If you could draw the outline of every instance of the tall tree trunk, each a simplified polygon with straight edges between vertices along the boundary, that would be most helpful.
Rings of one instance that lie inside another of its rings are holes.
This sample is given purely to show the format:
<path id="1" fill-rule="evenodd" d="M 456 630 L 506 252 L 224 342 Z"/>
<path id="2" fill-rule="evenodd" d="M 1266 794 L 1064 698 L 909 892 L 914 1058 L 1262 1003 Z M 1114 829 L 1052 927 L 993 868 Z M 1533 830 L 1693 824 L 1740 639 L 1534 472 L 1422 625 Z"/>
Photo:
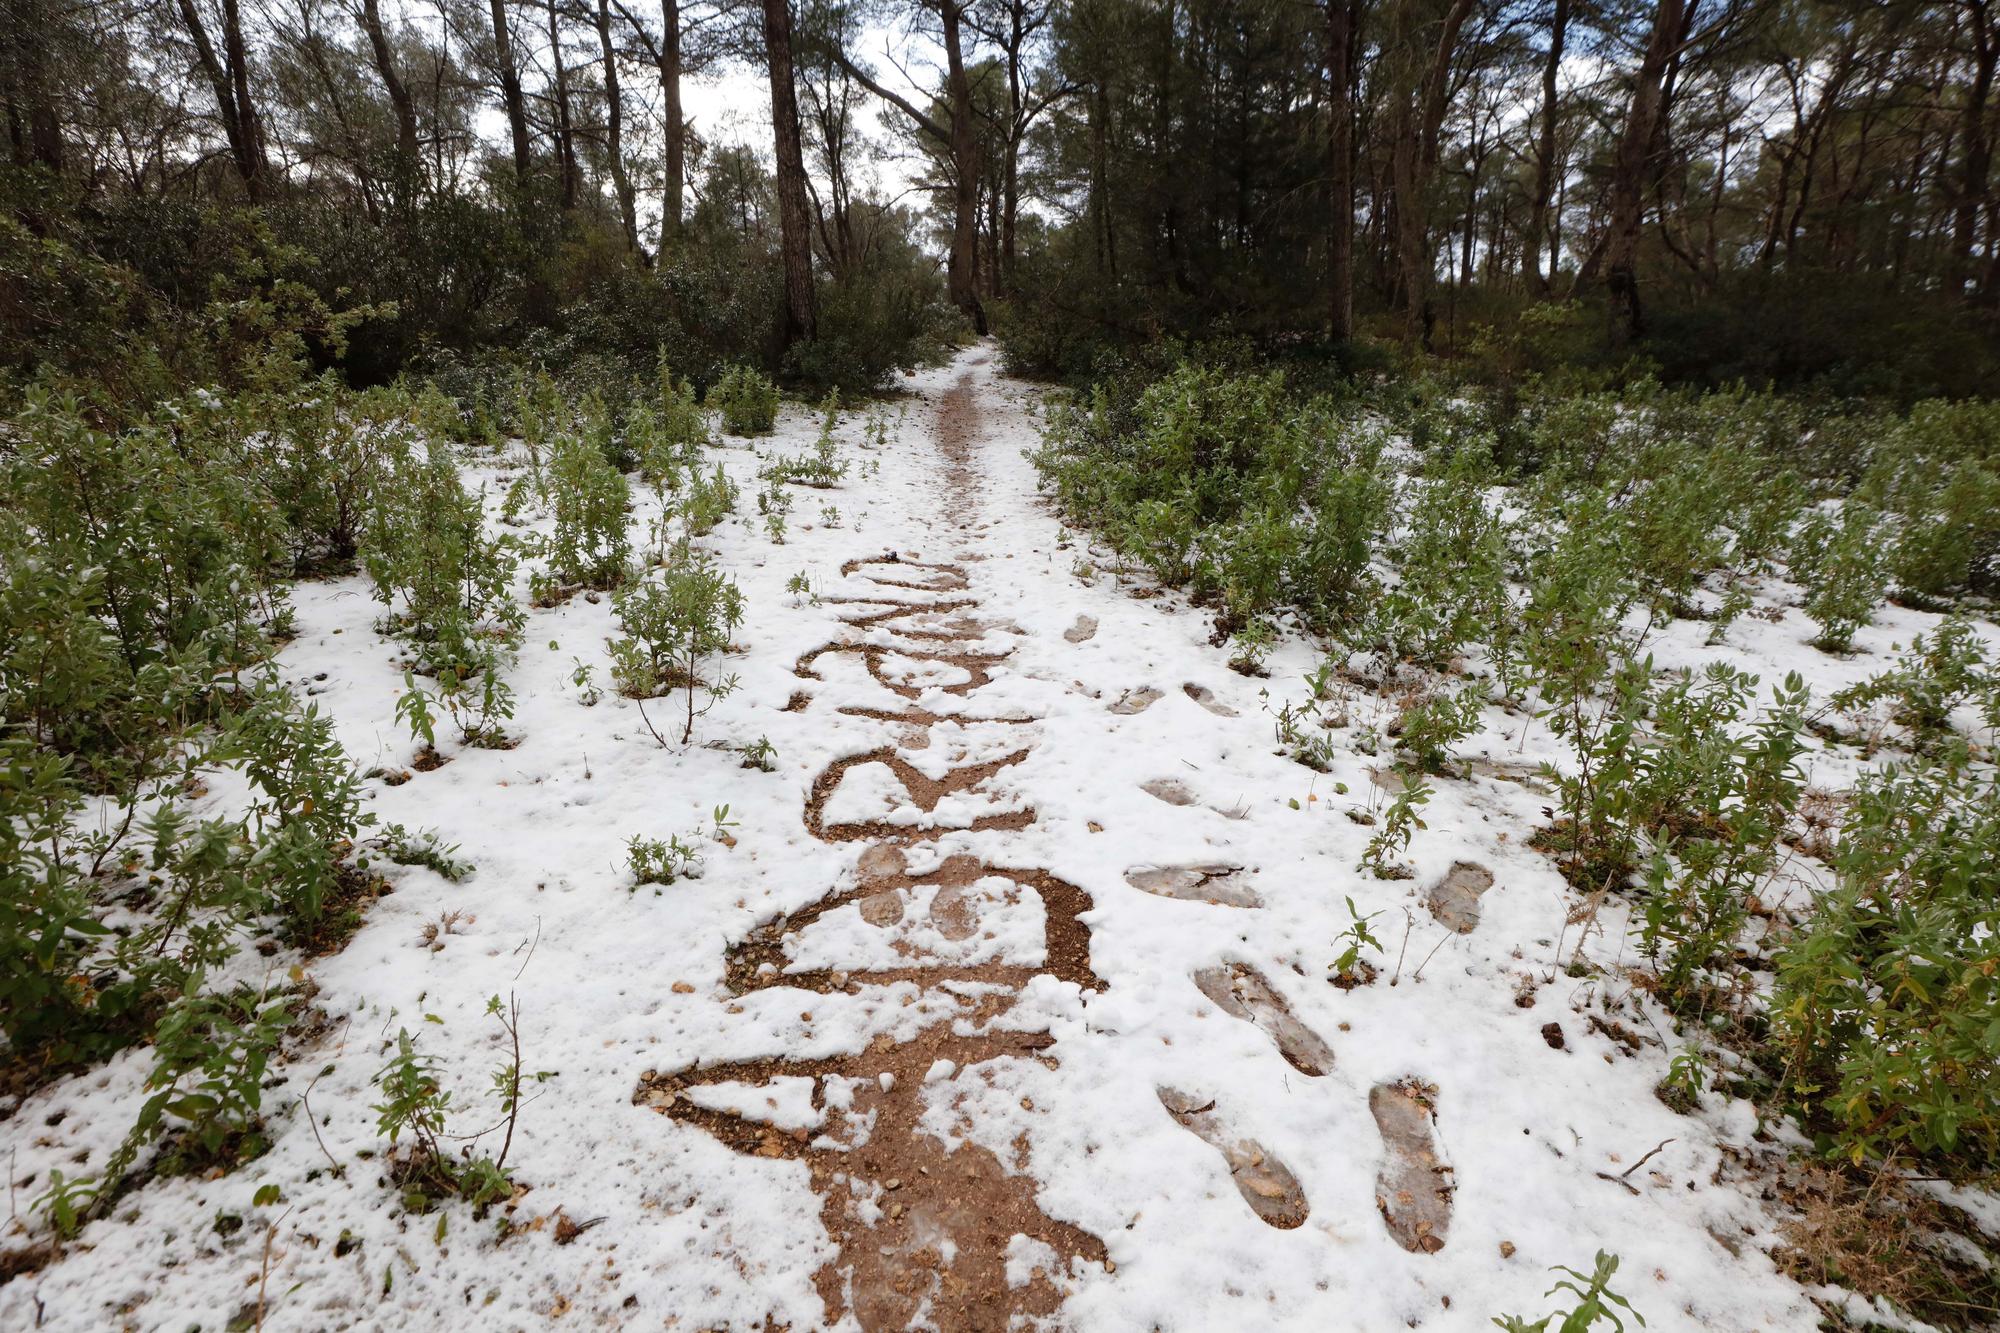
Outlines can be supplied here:
<path id="1" fill-rule="evenodd" d="M 1996 56 L 2000 56 L 2000 37 L 1992 30 L 1988 0 L 1962 0 L 1972 51 L 1972 74 L 1962 114 L 1963 159 L 1952 232 L 1953 290 L 1972 295 L 1972 259 L 1979 214 L 1985 203 L 1993 153 L 1987 110 L 1995 75 Z M 1999 242 L 2000 238 L 1988 237 L 1989 246 Z"/>
<path id="2" fill-rule="evenodd" d="M 38 0 L 8 0 L 0 11 L 12 36 L 0 35 L 0 62 L 6 63 L 9 80 L 6 95 L 10 137 L 13 141 L 15 162 L 20 165 L 37 164 L 59 174 L 64 167 L 64 147 L 60 121 L 53 95 L 51 63 L 47 43 L 51 23 Z"/>
<path id="3" fill-rule="evenodd" d="M 244 54 L 240 25 L 230 19 L 237 12 L 233 0 L 225 8 L 225 54 L 220 57 L 193 0 L 178 0 L 178 9 L 196 53 L 197 60 L 215 98 L 232 159 L 249 199 L 254 203 L 262 198 L 264 183 L 263 158 L 253 119 L 247 117 L 237 92 L 239 85 L 247 89 L 247 76 L 242 76 L 237 64 Z"/>
<path id="4" fill-rule="evenodd" d="M 1555 0 L 1550 26 L 1549 47 L 1542 71 L 1542 101 L 1528 242 L 1522 247 L 1525 273 L 1536 293 L 1546 300 L 1550 296 L 1558 258 L 1553 247 L 1550 252 L 1550 270 L 1545 275 L 1540 266 L 1540 251 L 1549 232 L 1549 209 L 1554 190 L 1559 102 L 1558 74 L 1565 47 L 1571 0 Z"/>
<path id="5" fill-rule="evenodd" d="M 1392 171 L 1397 225 L 1397 251 L 1404 291 L 1406 334 L 1412 342 L 1428 348 L 1430 323 L 1429 286 L 1433 264 L 1428 242 L 1428 195 L 1430 182 L 1439 157 L 1441 128 L 1450 86 L 1451 67 L 1460 32 L 1476 0 L 1454 0 L 1439 21 L 1435 46 L 1420 48 L 1421 34 L 1411 31 L 1412 10 L 1423 8 L 1414 1 L 1400 12 L 1403 32 L 1399 55 L 1410 63 L 1428 56 L 1414 85 L 1397 90 L 1393 121 Z"/>
<path id="6" fill-rule="evenodd" d="M 1664 87 L 1668 72 L 1700 0 L 1659 0 L 1652 31 L 1634 82 L 1630 105 L 1614 159 L 1609 201 L 1610 211 L 1604 266 L 1606 285 L 1611 297 L 1615 333 L 1620 337 L 1635 337 L 1643 332 L 1644 322 L 1636 269 L 1637 250 L 1643 222 L 1645 181 L 1665 107 Z"/>
<path id="7" fill-rule="evenodd" d="M 521 196 L 525 199 L 532 172 L 531 144 L 527 123 L 520 72 L 515 60 L 506 10 L 507 0 L 490 0 L 496 57 L 504 107 L 509 122 L 516 186 Z"/>
<path id="8" fill-rule="evenodd" d="M 664 254 L 670 242 L 678 239 L 684 220 L 684 198 L 686 135 L 681 86 L 682 62 L 679 0 L 662 0 L 663 33 L 658 62 L 663 101 L 664 169 L 664 190 L 660 250 Z"/>
<path id="9" fill-rule="evenodd" d="M 783 340 L 785 347 L 816 337 L 816 307 L 811 268 L 811 237 L 794 74 L 789 0 L 763 0 L 763 24 L 770 85 L 785 294 Z"/>
<path id="10" fill-rule="evenodd" d="M 269 169 L 262 121 L 249 85 L 249 58 L 241 20 L 239 0 L 222 0 L 224 27 L 225 54 L 235 99 L 237 116 L 252 170 L 245 178 L 247 184 L 254 182 L 251 192 L 253 197 L 261 197 L 268 185 Z"/>
<path id="11" fill-rule="evenodd" d="M 946 150 L 953 173 L 953 238 L 947 266 L 948 294 L 955 305 L 969 317 L 979 335 L 989 331 L 977 289 L 980 177 L 980 158 L 977 129 L 963 53 L 962 30 L 966 6 L 958 0 L 938 0 L 947 62 L 948 123 L 943 125 L 907 99 L 886 88 L 856 64 L 835 44 L 826 53 L 863 87 L 901 110 L 919 131 Z"/>
<path id="12" fill-rule="evenodd" d="M 581 181 L 574 143 L 574 132 L 566 64 L 563 55 L 562 34 L 559 20 L 560 0 L 547 0 L 548 30 L 553 79 L 554 122 L 559 175 L 560 207 L 566 213 L 574 210 L 579 202 Z"/>
<path id="13" fill-rule="evenodd" d="M 406 202 L 415 194 L 420 163 L 417 114 L 413 100 L 396 67 L 381 19 L 378 0 L 362 0 L 361 17 L 375 63 L 397 121 L 397 152 L 394 187 L 398 201 Z"/>
<path id="14" fill-rule="evenodd" d="M 1354 160 L 1354 84 L 1353 55 L 1356 48 L 1356 0 L 1326 0 L 1324 59 L 1328 83 L 1329 132 L 1328 137 L 1329 222 L 1327 235 L 1329 336 L 1337 342 L 1348 341 L 1353 336 Z"/>
<path id="15" fill-rule="evenodd" d="M 972 319 L 975 331 L 982 336 L 988 332 L 985 314 L 977 292 L 977 251 L 979 175 L 979 151 L 969 81 L 963 56 L 962 27 L 964 8 L 957 0 L 942 0 L 940 10 L 947 61 L 947 87 L 950 109 L 949 145 L 954 175 L 954 233 L 948 264 L 948 289 L 951 300 Z"/>
<path id="16" fill-rule="evenodd" d="M 1117 271 L 1115 247 L 1110 220 L 1108 154 L 1109 119 L 1110 113 L 1108 89 L 1100 76 L 1093 84 L 1089 118 L 1091 165 L 1090 209 L 1096 241 L 1094 250 L 1098 269 L 1115 275 Z"/>
<path id="17" fill-rule="evenodd" d="M 603 79 L 606 104 L 606 151 L 620 215 L 621 225 L 628 251 L 636 253 L 639 247 L 638 242 L 635 195 L 623 156 L 623 106 L 617 66 L 617 54 L 612 35 L 609 0 L 597 0 L 596 21 L 603 64 Z"/>

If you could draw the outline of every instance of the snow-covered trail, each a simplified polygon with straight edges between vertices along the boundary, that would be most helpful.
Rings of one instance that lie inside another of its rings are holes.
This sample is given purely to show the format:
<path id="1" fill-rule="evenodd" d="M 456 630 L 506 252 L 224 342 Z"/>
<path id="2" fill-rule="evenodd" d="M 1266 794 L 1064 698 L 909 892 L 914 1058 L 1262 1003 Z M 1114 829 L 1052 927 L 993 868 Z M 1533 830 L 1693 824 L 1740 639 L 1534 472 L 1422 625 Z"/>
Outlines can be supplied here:
<path id="1" fill-rule="evenodd" d="M 1400 882 L 1356 870 L 1390 778 L 1374 756 L 1342 749 L 1323 775 L 1274 753 L 1269 714 L 1317 661 L 1303 641 L 1280 643 L 1265 681 L 1237 676 L 1179 596 L 1108 577 L 1036 494 L 1036 396 L 981 346 L 908 381 L 903 415 L 878 449 L 841 424 L 849 477 L 827 492 L 795 487 L 792 530 L 774 545 L 750 500 L 771 457 L 808 448 L 818 422 L 788 407 L 774 439 L 712 452 L 744 492 L 735 516 L 704 541 L 743 586 L 749 612 L 721 671 L 741 678 L 685 747 L 663 744 L 608 683 L 611 601 L 590 594 L 529 613 L 507 751 L 442 743 L 446 765 L 413 774 L 398 655 L 359 576 L 300 586 L 284 668 L 335 720 L 383 822 L 435 828 L 478 867 L 463 883 L 404 866 L 345 951 L 324 959 L 246 948 L 243 980 L 302 969 L 315 1008 L 266 1085 L 271 1151 L 228 1175 L 148 1180 L 46 1267 L 0 1284 L 0 1327 L 180 1329 L 261 1322 L 266 1329 L 633 1328 L 1256 1330 L 1481 1329 L 1498 1312 L 1540 1314 L 1557 1263 L 1588 1269 L 1598 1248 L 1624 1256 L 1617 1285 L 1654 1329 L 1814 1329 L 1818 1312 L 1772 1264 L 1772 1219 L 1740 1185 L 1755 1112 L 1711 1092 L 1699 1117 L 1677 1116 L 1654 1097 L 1670 1048 L 1618 972 L 1622 923 L 1608 918 L 1588 950 L 1607 970 L 1565 975 L 1577 936 L 1566 886 L 1525 840 L 1549 799 L 1522 776 L 1552 751 L 1542 730 L 1494 709 L 1460 779 L 1440 780 Z M 508 1052 L 486 1007 L 515 995 L 531 1085 L 508 1161 L 524 1191 L 496 1217 L 402 1212 L 384 1175 L 373 1079 L 402 1027 L 437 1061 L 456 1134 L 492 1126 L 491 1073 Z M 137 1050 L 38 1093 L 0 1128 L 16 1185 L 98 1169 L 125 1132 L 150 1058 Z M 624 839 L 673 833 L 704 849 L 701 877 L 632 893 Z M 1384 942 L 1367 985 L 1328 983 L 1351 900 Z M 1393 702 L 1359 691 L 1343 702 L 1361 728 L 1394 718 Z M 475 467 L 495 523 L 513 461 Z M 634 488 L 633 536 L 642 542 L 660 501 Z M 1775 662 L 1803 631 L 1764 625 Z M 773 772 L 742 761 L 760 738 L 776 749 Z"/>
<path id="2" fill-rule="evenodd" d="M 1032 399 L 977 348 L 925 382 L 897 446 L 915 477 L 904 513 L 870 515 L 899 545 L 860 544 L 822 594 L 842 625 L 835 638 L 799 657 L 790 710 L 843 730 L 800 803 L 803 826 L 852 865 L 814 898 L 761 924 L 726 949 L 729 993 L 801 1008 L 801 1021 L 847 1026 L 841 1010 L 864 1010 L 860 1050 L 648 1070 L 637 1100 L 743 1154 L 802 1164 L 833 1247 L 812 1274 L 826 1314 L 871 1328 L 1006 1329 L 1028 1316 L 1086 1329 L 1480 1327 L 1499 1310 L 1535 1310 L 1551 1263 L 1583 1265 L 1599 1246 L 1626 1254 L 1625 1290 L 1657 1327 L 1808 1328 L 1817 1321 L 1797 1291 L 1747 1246 L 1742 1201 L 1704 1179 L 1721 1168 L 1714 1145 L 1680 1153 L 1636 1187 L 1612 1178 L 1656 1142 L 1689 1134 L 1651 1095 L 1652 1069 L 1625 1070 L 1615 1031 L 1550 1021 L 1517 947 L 1497 947 L 1534 894 L 1543 935 L 1562 923 L 1555 877 L 1518 848 L 1523 801 L 1436 820 L 1415 885 L 1384 884 L 1352 869 L 1366 830 L 1326 815 L 1333 785 L 1270 754 L 1255 684 L 1224 670 L 1201 617 L 1138 602 L 1072 570 L 1080 554 L 1034 496 Z M 1367 913 L 1420 898 L 1427 928 L 1397 979 L 1343 991 L 1326 980 L 1350 893 Z M 1495 873 L 1475 858 L 1515 860 L 1493 945 L 1469 947 Z M 745 1000 L 717 998 L 725 1029 Z"/>

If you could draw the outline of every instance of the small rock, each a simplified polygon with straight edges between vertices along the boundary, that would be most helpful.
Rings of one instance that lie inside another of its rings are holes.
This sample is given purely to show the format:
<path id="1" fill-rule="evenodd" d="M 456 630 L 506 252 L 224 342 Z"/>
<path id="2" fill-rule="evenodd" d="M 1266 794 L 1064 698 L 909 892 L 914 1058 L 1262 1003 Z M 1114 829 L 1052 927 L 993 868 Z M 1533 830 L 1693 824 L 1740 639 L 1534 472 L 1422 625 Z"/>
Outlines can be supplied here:
<path id="1" fill-rule="evenodd" d="M 1510 1241 L 1502 1240 L 1498 1248 L 1503 1259 L 1511 1258 L 1516 1252 L 1516 1246 Z"/>
<path id="2" fill-rule="evenodd" d="M 671 989 L 673 993 L 682 994 L 689 994 L 693 993 L 695 989 L 691 984 L 684 981 L 678 981 L 672 984 Z"/>

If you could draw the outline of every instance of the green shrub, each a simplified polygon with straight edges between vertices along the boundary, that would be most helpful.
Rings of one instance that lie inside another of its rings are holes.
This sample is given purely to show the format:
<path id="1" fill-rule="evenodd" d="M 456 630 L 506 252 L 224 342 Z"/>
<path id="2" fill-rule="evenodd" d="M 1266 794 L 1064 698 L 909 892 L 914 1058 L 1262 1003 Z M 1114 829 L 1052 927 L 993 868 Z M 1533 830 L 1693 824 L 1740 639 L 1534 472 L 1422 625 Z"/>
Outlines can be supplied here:
<path id="1" fill-rule="evenodd" d="M 1443 667 L 1464 644 L 1485 643 L 1499 664 L 1504 664 L 1515 632 L 1516 609 L 1511 605 L 1507 584 L 1507 545 L 1505 527 L 1488 502 L 1480 479 L 1487 473 L 1488 455 L 1484 446 L 1467 446 L 1454 453 L 1439 477 L 1419 484 L 1405 519 L 1406 535 L 1393 551 L 1398 579 L 1381 597 L 1371 619 L 1372 635 L 1387 644 L 1395 656 L 1413 658 L 1432 667 Z"/>
<path id="2" fill-rule="evenodd" d="M 698 849 L 692 836 L 686 843 L 675 834 L 666 840 L 642 838 L 635 835 L 627 841 L 628 864 L 632 877 L 631 892 L 645 885 L 672 886 L 683 876 L 690 874 L 700 866 Z"/>
<path id="3" fill-rule="evenodd" d="M 262 1154 L 266 1144 L 262 1131 L 262 1092 L 267 1068 L 294 1016 L 296 1000 L 288 996 L 271 997 L 246 988 L 226 993 L 204 993 L 198 977 L 191 977 L 181 996 L 167 1009 L 153 1033 L 155 1064 L 145 1083 L 148 1093 L 131 1134 L 143 1142 L 179 1121 L 182 1139 L 173 1152 L 170 1170 L 185 1171 L 216 1163 L 229 1167 Z"/>
<path id="4" fill-rule="evenodd" d="M 146 987 L 109 969 L 115 938 L 95 913 L 89 884 L 70 847 L 70 819 L 84 804 L 61 757 L 39 752 L 21 736 L 0 734 L 0 1028 L 14 1052 L 53 1065 L 98 1058 L 128 1044 L 140 1030 Z"/>
<path id="5" fill-rule="evenodd" d="M 1473 682 L 1452 693 L 1439 692 L 1423 695 L 1404 708 L 1398 721 L 1397 747 L 1417 771 L 1440 774 L 1447 772 L 1453 748 L 1479 732 L 1483 711 L 1489 695 L 1483 682 Z"/>
<path id="6" fill-rule="evenodd" d="M 779 398 L 777 387 L 760 372 L 748 366 L 739 365 L 730 368 L 708 392 L 708 404 L 719 411 L 724 429 L 734 434 L 749 436 L 769 433 L 774 427 Z"/>
<path id="7" fill-rule="evenodd" d="M 1935 743 L 1949 734 L 1953 711 L 1970 704 L 1978 709 L 1988 727 L 2000 728 L 2000 675 L 1990 663 L 1984 640 L 1966 617 L 1955 616 L 1944 621 L 1931 636 L 1917 635 L 1893 668 L 1834 695 L 1833 704 L 1843 710 L 1862 709 L 1885 700 L 1891 702 L 1894 720 L 1913 730 L 1920 746 Z"/>
<path id="8" fill-rule="evenodd" d="M 687 703 L 683 745 L 691 739 L 696 718 L 695 691 L 704 690 L 712 702 L 733 686 L 731 681 L 704 682 L 699 675 L 703 658 L 728 650 L 729 636 L 741 622 L 744 607 L 739 590 L 710 554 L 682 544 L 661 574 L 637 583 L 619 594 L 614 605 L 624 636 L 610 643 L 614 679 L 622 693 L 639 700 L 655 697 L 677 688 L 685 690 Z"/>
<path id="9" fill-rule="evenodd" d="M 1651 723 L 1634 757 L 1628 820 L 1650 853 L 1645 870 L 1641 952 L 1656 965 L 1659 989 L 1672 1005 L 1706 1000 L 1712 991 L 1709 975 L 1732 959 L 1753 906 L 1785 853 L 1781 843 L 1805 789 L 1800 764 L 1809 692 L 1796 672 L 1776 691 L 1772 707 L 1750 726 L 1741 725 L 1757 679 L 1714 662 L 1699 679 L 1689 675 L 1655 694 L 1650 705 Z"/>
<path id="10" fill-rule="evenodd" d="M 1808 588 L 1805 605 L 1808 616 L 1821 628 L 1815 643 L 1828 652 L 1840 653 L 1850 649 L 1855 631 L 1868 624 L 1886 592 L 1887 576 L 1880 516 L 1871 505 L 1853 498 L 1842 504 L 1837 521 L 1821 509 L 1810 516 L 1793 539 L 1790 563 L 1792 578 Z"/>
<path id="11" fill-rule="evenodd" d="M 240 766 L 262 796 L 251 805 L 252 824 L 261 836 L 250 866 L 253 877 L 297 931 L 311 931 L 334 902 L 342 886 L 345 860 L 360 829 L 374 825 L 376 816 L 361 809 L 361 778 L 336 738 L 331 719 L 320 713 L 317 703 L 303 705 L 274 678 L 260 681 L 215 753 L 217 759 Z"/>
<path id="12" fill-rule="evenodd" d="M 418 667 L 431 674 L 452 670 L 467 675 L 482 657 L 482 641 L 492 639 L 511 645 L 524 622 L 524 612 L 511 593 L 516 560 L 512 541 L 487 536 L 483 515 L 483 494 L 467 491 L 446 445 L 436 444 L 421 452 L 400 455 L 377 490 L 364 543 L 364 561 L 378 599 L 390 610 L 390 626 L 411 645 Z"/>
<path id="13" fill-rule="evenodd" d="M 1833 856 L 1836 885 L 1813 899 L 1797 931 L 1779 954 L 1771 1017 L 1786 1054 L 1784 1086 L 1827 1145 L 1858 1161 L 1910 1150 L 1949 1174 L 1984 1175 L 2000 1164 L 2000 1049 L 1992 1017 L 2000 1007 L 2000 899 L 1990 889 L 2000 875 L 2000 778 L 1958 743 L 1935 755 L 1867 774 L 1855 788 Z"/>
<path id="14" fill-rule="evenodd" d="M 630 549 L 627 529 L 628 483 L 597 448 L 580 436 L 566 435 L 556 439 L 551 449 L 548 468 L 548 495 L 555 524 L 545 546 L 549 578 L 560 587 L 615 588 L 626 576 Z"/>

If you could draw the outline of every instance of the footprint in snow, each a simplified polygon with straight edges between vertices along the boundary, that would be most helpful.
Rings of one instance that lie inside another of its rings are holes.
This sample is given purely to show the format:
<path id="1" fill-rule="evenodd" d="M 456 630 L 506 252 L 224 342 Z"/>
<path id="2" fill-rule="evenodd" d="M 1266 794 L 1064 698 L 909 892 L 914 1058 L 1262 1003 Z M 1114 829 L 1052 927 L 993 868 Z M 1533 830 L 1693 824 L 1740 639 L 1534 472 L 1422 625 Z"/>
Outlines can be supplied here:
<path id="1" fill-rule="evenodd" d="M 1214 1100 L 1203 1101 L 1170 1087 L 1155 1089 L 1163 1106 L 1177 1122 L 1220 1152 L 1242 1197 L 1260 1219 L 1274 1228 L 1293 1229 L 1303 1224 L 1310 1212 L 1303 1188 L 1287 1167 L 1254 1140 L 1232 1138 L 1216 1117 Z"/>
<path id="2" fill-rule="evenodd" d="M 1197 970 L 1193 978 L 1198 989 L 1226 1013 L 1235 1018 L 1252 1023 L 1270 1036 L 1286 1060 L 1303 1075 L 1321 1077 L 1333 1067 L 1334 1053 L 1324 1040 L 1291 1013 L 1288 1004 L 1260 971 L 1246 964 L 1238 963 Z"/>
<path id="3" fill-rule="evenodd" d="M 1184 693 L 1192 700 L 1211 713 L 1223 717 L 1238 717 L 1237 711 L 1220 700 L 1210 688 L 1196 683 L 1188 683 L 1183 686 Z"/>
<path id="4" fill-rule="evenodd" d="M 1376 1201 L 1391 1237 L 1411 1253 L 1436 1253 L 1444 1248 L 1452 1207 L 1452 1168 L 1439 1160 L 1433 1132 L 1438 1089 L 1410 1078 L 1400 1082 L 1379 1084 L 1370 1091 L 1369 1106 L 1384 1141 L 1385 1156 L 1376 1181 Z"/>
<path id="5" fill-rule="evenodd" d="M 1094 636 L 1098 627 L 1098 621 L 1093 617 L 1080 614 L 1074 624 L 1063 632 L 1063 636 L 1068 643 L 1075 644 L 1085 642 Z"/>
<path id="6" fill-rule="evenodd" d="M 1460 861 L 1454 863 L 1445 876 L 1428 890 L 1427 907 L 1435 919 L 1457 933 L 1470 934 L 1481 920 L 1481 896 L 1494 884 L 1494 876 L 1485 866 L 1472 862 Z"/>
<path id="7" fill-rule="evenodd" d="M 1136 691 L 1128 691 L 1109 707 L 1109 711 L 1123 715 L 1132 715 L 1142 712 L 1163 696 L 1162 692 L 1152 687 L 1144 687 Z"/>
<path id="8" fill-rule="evenodd" d="M 1194 803 L 1196 795 L 1188 785 L 1175 778 L 1158 778 L 1140 784 L 1141 790 L 1161 801 L 1174 806 L 1187 806 Z"/>
<path id="9" fill-rule="evenodd" d="M 1242 867 L 1226 864 L 1212 863 L 1171 866 L 1141 866 L 1128 869 L 1124 877 L 1135 889 L 1162 897 L 1243 908 L 1258 908 L 1263 906 L 1261 898 L 1241 877 Z"/>

